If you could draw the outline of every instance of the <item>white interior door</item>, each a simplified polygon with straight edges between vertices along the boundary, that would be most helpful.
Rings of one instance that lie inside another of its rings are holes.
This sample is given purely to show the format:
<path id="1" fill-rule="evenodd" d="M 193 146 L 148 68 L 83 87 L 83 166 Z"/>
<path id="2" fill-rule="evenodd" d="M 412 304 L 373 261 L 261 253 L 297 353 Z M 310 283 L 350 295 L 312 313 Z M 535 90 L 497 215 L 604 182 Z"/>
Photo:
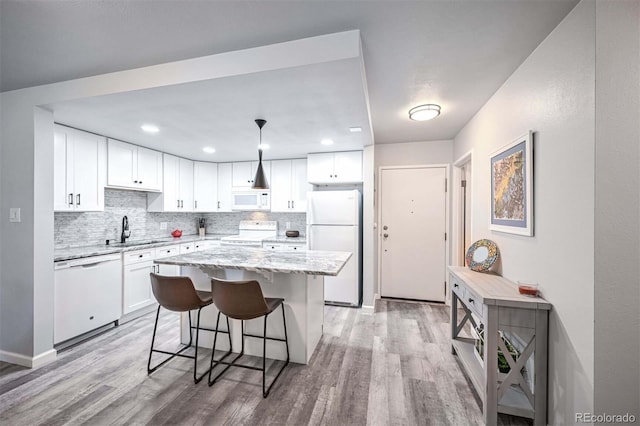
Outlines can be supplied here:
<path id="1" fill-rule="evenodd" d="M 446 248 L 445 238 L 446 226 L 446 167 L 382 169 L 380 185 L 381 196 L 380 205 L 381 289 L 381 296 L 444 302 L 445 298 Z"/>

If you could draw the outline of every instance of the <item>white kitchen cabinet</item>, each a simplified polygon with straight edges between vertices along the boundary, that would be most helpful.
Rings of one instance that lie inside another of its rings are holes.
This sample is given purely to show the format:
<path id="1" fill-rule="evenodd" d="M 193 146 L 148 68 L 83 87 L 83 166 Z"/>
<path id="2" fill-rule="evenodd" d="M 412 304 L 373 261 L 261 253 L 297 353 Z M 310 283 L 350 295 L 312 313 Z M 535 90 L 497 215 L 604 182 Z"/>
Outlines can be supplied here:
<path id="1" fill-rule="evenodd" d="M 181 272 L 180 267 L 176 265 L 156 264 L 155 267 L 155 272 L 158 274 L 168 276 L 179 276 Z M 171 256 L 179 255 L 179 245 L 168 246 L 160 247 L 156 248 L 155 259 L 159 259 Z"/>
<path id="2" fill-rule="evenodd" d="M 147 191 L 162 191 L 163 161 L 161 152 L 152 150 L 116 140 L 112 139 L 108 139 L 108 186 L 113 187 Z"/>
<path id="3" fill-rule="evenodd" d="M 232 186 L 235 188 L 250 188 L 254 182 L 254 180 L 258 165 L 258 161 L 254 161 L 250 162 L 236 162 L 232 163 Z M 270 184 L 271 166 L 270 161 L 263 161 L 262 163 L 264 172 L 268 183 Z"/>
<path id="4" fill-rule="evenodd" d="M 271 212 L 306 212 L 306 192 L 312 189 L 307 182 L 307 159 L 295 159 L 293 160 L 271 160 L 271 180 L 270 184 L 271 194 Z"/>
<path id="5" fill-rule="evenodd" d="M 150 305 L 153 305 L 156 301 L 152 292 L 149 274 L 157 271 L 153 262 L 154 261 L 156 248 L 150 248 L 123 253 L 123 314 L 125 315 Z"/>
<path id="6" fill-rule="evenodd" d="M 194 211 L 199 212 L 213 212 L 218 211 L 218 165 L 214 163 L 194 161 L 193 183 L 194 203 Z"/>
<path id="7" fill-rule="evenodd" d="M 194 168 L 193 161 L 167 154 L 163 154 L 163 191 L 160 193 L 149 193 L 147 197 L 147 210 L 151 212 L 189 212 L 193 211 L 193 202 Z"/>
<path id="8" fill-rule="evenodd" d="M 54 344 L 60 343 L 120 319 L 122 306 L 122 266 L 120 254 L 110 254 L 66 261 L 55 262 L 54 285 Z"/>
<path id="9" fill-rule="evenodd" d="M 362 183 L 362 151 L 350 151 L 342 152 L 309 154 L 307 159 L 308 171 L 308 182 L 314 184 L 337 184 L 358 183 Z"/>
<path id="10" fill-rule="evenodd" d="M 184 243 L 180 244 L 179 249 L 179 254 L 186 254 L 191 253 L 195 251 L 195 242 L 191 242 L 189 243 Z"/>
<path id="11" fill-rule="evenodd" d="M 194 243 L 195 251 L 202 251 L 217 247 L 221 245 L 219 240 L 200 240 L 202 241 L 197 241 Z"/>
<path id="12" fill-rule="evenodd" d="M 59 125 L 54 125 L 54 211 L 104 211 L 104 188 L 106 184 L 107 152 L 107 143 L 105 137 Z"/>
<path id="13" fill-rule="evenodd" d="M 232 212 L 232 175 L 233 163 L 218 163 L 218 178 L 217 185 L 218 191 L 217 212 Z"/>

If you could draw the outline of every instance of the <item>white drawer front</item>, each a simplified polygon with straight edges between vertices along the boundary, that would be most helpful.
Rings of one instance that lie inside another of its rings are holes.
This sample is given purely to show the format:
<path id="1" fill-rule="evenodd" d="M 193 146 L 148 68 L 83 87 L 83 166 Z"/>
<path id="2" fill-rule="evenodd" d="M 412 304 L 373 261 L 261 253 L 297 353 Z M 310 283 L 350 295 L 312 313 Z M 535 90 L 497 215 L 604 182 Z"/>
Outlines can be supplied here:
<path id="1" fill-rule="evenodd" d="M 150 249 L 139 250 L 128 252 L 123 253 L 123 261 L 125 265 L 131 264 L 154 259 L 156 250 L 154 247 Z"/>
<path id="2" fill-rule="evenodd" d="M 180 254 L 180 249 L 178 245 L 176 245 L 172 246 L 160 247 L 156 248 L 156 254 L 155 259 L 159 259 Z"/>

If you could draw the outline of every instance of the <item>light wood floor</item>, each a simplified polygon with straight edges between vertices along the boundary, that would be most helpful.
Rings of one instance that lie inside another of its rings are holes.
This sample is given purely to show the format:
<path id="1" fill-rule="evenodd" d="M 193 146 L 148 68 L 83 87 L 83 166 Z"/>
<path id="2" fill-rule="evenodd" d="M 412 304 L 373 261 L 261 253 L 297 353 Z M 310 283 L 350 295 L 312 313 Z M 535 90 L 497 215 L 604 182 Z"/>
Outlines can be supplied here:
<path id="1" fill-rule="evenodd" d="M 150 315 L 120 326 L 89 341 L 60 353 L 56 362 L 34 370 L 0 363 L 0 425 L 117 424 L 196 424 L 377 425 L 471 425 L 483 423 L 478 400 L 450 351 L 448 306 L 383 300 L 378 302 L 374 315 L 348 308 L 325 307 L 325 333 L 309 365 L 290 364 L 265 400 L 261 397 L 260 372 L 231 368 L 219 383 L 209 388 L 205 382 L 194 385 L 192 379 L 192 360 L 175 359 L 150 376 L 145 372 L 154 316 Z M 178 316 L 165 311 L 157 336 L 171 346 L 178 342 Z M 526 419 L 500 415 L 500 424 L 528 424 Z M 276 361 L 270 370 L 275 371 L 279 365 Z"/>

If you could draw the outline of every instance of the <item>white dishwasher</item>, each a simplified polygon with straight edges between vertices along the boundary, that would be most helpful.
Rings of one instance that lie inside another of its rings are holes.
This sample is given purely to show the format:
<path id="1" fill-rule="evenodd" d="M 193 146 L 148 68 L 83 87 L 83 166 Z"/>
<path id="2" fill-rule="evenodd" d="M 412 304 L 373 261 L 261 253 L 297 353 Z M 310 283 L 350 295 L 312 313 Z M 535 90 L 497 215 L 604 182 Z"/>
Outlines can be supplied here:
<path id="1" fill-rule="evenodd" d="M 55 289 L 54 316 L 54 345 L 118 320 L 122 314 L 122 263 L 120 253 L 96 256 L 66 261 L 55 262 L 55 272 L 54 285 Z"/>

